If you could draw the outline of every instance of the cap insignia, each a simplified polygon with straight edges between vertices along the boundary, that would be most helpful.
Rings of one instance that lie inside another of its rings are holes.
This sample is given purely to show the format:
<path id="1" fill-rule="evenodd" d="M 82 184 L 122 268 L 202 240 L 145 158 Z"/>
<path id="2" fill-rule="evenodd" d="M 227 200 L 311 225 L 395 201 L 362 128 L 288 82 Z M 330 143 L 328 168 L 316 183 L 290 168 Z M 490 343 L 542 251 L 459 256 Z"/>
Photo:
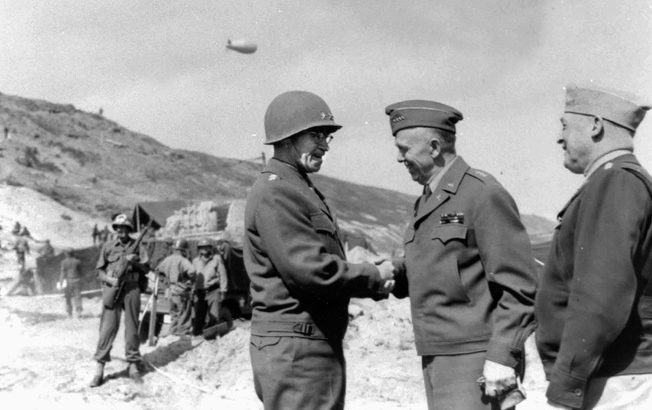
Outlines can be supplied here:
<path id="1" fill-rule="evenodd" d="M 405 117 L 403 115 L 399 114 L 391 118 L 391 122 L 394 123 L 396 123 L 405 120 Z"/>

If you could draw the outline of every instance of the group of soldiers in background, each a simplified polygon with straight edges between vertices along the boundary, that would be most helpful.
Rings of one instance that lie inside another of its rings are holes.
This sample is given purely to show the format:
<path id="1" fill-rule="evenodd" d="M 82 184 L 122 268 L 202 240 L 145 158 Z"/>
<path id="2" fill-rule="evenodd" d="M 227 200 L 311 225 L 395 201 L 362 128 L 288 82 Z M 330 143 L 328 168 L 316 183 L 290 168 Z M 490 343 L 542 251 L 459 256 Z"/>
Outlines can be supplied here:
<path id="1" fill-rule="evenodd" d="M 30 248 L 29 241 L 44 243 L 38 251 L 39 256 L 50 256 L 54 254 L 54 250 L 48 238 L 44 241 L 40 241 L 33 238 L 28 228 L 17 221 L 14 225 L 11 232 L 15 238 L 11 249 L 15 251 L 16 256 L 16 260 L 19 266 L 16 283 L 12 287 L 7 293 L 8 296 L 23 293 L 29 296 L 34 296 L 37 292 L 34 272 L 30 267 L 26 266 L 26 255 L 30 255 Z"/>
<path id="2" fill-rule="evenodd" d="M 162 260 L 155 270 L 164 277 L 168 286 L 167 290 L 170 303 L 170 334 L 182 336 L 186 335 L 199 334 L 203 328 L 215 325 L 219 320 L 220 316 L 219 305 L 227 289 L 228 283 L 226 270 L 221 252 L 207 239 L 200 240 L 197 245 L 198 254 L 191 262 L 188 256 L 188 242 L 184 239 L 177 239 L 172 245 L 172 253 Z"/>
<path id="3" fill-rule="evenodd" d="M 100 322 L 99 338 L 94 358 L 97 363 L 96 372 L 90 384 L 91 388 L 103 385 L 105 363 L 111 360 L 110 353 L 119 325 L 121 313 L 125 312 L 125 346 L 129 377 L 138 383 L 142 382 L 141 376 L 138 328 L 141 303 L 140 294 L 148 288 L 150 280 L 165 282 L 170 307 L 170 334 L 182 336 L 197 334 L 206 326 L 214 325 L 220 319 L 219 304 L 228 286 L 225 266 L 221 255 L 209 240 L 203 240 L 198 243 L 198 256 L 191 262 L 188 258 L 189 243 L 183 239 L 175 240 L 172 246 L 172 253 L 165 257 L 153 270 L 144 247 L 139 246 L 141 239 L 147 235 L 145 230 L 137 240 L 131 237 L 135 230 L 135 225 L 125 214 L 119 214 L 113 219 L 112 227 L 115 232 L 115 238 L 104 243 L 96 267 L 103 294 L 103 307 Z M 74 271 L 74 264 L 69 262 L 67 271 Z"/>

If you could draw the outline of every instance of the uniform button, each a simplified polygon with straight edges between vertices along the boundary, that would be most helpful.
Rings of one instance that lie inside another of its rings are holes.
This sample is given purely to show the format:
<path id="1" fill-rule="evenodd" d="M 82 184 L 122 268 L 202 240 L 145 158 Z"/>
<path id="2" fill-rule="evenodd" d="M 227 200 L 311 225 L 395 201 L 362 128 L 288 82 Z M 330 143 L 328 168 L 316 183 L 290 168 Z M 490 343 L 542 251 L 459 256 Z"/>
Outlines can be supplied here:
<path id="1" fill-rule="evenodd" d="M 418 313 L 418 317 L 423 318 L 425 316 L 424 313 Z"/>
<path id="2" fill-rule="evenodd" d="M 581 389 L 575 389 L 573 392 L 576 396 L 581 397 L 583 393 Z"/>

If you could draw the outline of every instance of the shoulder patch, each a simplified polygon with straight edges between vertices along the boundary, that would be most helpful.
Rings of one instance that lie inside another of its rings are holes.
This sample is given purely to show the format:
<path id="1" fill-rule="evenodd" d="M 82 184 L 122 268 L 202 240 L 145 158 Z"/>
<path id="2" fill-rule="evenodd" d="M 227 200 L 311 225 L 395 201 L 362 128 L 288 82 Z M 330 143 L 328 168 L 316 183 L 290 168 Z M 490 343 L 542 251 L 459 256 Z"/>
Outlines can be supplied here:
<path id="1" fill-rule="evenodd" d="M 476 174 L 478 176 L 483 177 L 481 178 L 485 178 L 489 175 L 484 172 L 479 170 L 473 169 L 472 168 L 472 172 Z"/>
<path id="2" fill-rule="evenodd" d="M 483 171 L 471 168 L 466 173 L 473 177 L 474 177 L 478 180 L 484 183 L 485 182 L 490 178 L 490 175 Z"/>

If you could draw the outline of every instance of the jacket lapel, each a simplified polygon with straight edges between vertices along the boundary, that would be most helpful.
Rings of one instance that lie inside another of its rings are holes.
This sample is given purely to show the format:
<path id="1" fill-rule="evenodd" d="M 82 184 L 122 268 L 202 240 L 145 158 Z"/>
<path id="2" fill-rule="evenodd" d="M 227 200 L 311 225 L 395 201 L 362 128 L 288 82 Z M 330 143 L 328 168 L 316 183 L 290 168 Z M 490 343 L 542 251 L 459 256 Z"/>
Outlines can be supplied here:
<path id="1" fill-rule="evenodd" d="M 458 157 L 443 177 L 436 189 L 424 202 L 423 197 L 419 199 L 417 206 L 416 214 L 414 222 L 415 225 L 434 211 L 440 207 L 452 197 L 456 192 L 466 172 L 469 168 L 468 164 L 460 157 Z"/>

